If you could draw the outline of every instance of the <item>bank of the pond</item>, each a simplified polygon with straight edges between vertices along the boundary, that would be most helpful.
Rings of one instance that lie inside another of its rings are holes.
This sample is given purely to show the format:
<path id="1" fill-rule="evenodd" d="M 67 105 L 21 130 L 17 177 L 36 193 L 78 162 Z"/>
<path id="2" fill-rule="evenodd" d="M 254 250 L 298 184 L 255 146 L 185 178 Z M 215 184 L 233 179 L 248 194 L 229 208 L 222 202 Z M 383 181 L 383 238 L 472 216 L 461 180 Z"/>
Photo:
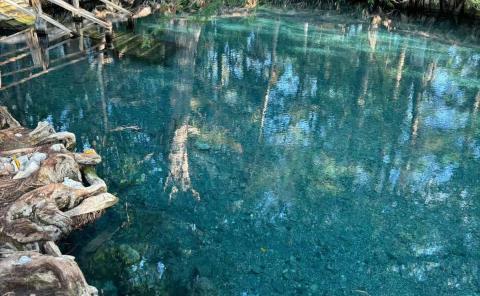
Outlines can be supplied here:
<path id="1" fill-rule="evenodd" d="M 108 193 L 105 182 L 97 176 L 93 168 L 102 158 L 92 149 L 79 153 L 72 152 L 76 142 L 75 135 L 67 132 L 56 132 L 48 122 L 40 122 L 35 129 L 30 130 L 21 126 L 4 107 L 0 106 L 0 285 L 0 295 L 62 295 L 77 296 L 98 295 L 98 291 L 95 287 L 88 285 L 73 256 L 63 254 L 55 242 L 68 235 L 71 231 L 97 219 L 105 209 L 117 203 L 117 198 Z"/>

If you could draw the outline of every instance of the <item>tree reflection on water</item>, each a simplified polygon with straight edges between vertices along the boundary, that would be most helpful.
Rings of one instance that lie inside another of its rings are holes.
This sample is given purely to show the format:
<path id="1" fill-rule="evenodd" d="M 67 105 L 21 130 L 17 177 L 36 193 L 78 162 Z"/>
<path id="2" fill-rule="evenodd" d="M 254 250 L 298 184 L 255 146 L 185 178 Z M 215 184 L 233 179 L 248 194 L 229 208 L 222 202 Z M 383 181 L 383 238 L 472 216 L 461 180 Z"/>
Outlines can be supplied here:
<path id="1" fill-rule="evenodd" d="M 109 294 L 274 295 L 310 294 L 461 295 L 478 293 L 479 227 L 478 201 L 480 173 L 479 69 L 480 57 L 476 45 L 462 46 L 371 28 L 363 22 L 308 21 L 268 14 L 254 19 L 218 19 L 205 23 L 174 20 L 160 22 L 154 17 L 140 21 L 137 28 L 144 47 L 160 48 L 153 43 L 176 45 L 160 61 L 130 53 L 101 66 L 95 57 L 1 93 L 0 98 L 24 124 L 32 126 L 40 119 L 52 120 L 58 129 L 76 132 L 80 146 L 94 146 L 105 159 L 101 172 L 122 203 L 91 227 L 68 238 L 68 249 L 76 253 L 89 281 Z M 160 280 L 155 269 L 159 261 L 166 265 L 165 273 Z M 135 125 L 141 129 L 112 132 L 114 127 Z"/>

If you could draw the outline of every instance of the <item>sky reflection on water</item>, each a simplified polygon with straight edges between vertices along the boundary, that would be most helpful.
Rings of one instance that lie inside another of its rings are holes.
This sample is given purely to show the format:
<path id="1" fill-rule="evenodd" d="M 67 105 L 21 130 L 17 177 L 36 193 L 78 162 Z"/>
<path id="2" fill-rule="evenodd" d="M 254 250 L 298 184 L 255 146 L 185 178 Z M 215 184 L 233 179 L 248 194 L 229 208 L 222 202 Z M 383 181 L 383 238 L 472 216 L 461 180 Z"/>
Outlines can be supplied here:
<path id="1" fill-rule="evenodd" d="M 65 249 L 76 255 L 88 281 L 110 295 L 363 295 L 470 295 L 479 294 L 479 234 L 480 126 L 479 55 L 477 47 L 458 46 L 371 28 L 361 22 L 306 21 L 268 14 L 252 19 L 220 19 L 202 24 L 183 20 L 160 21 L 154 17 L 140 21 L 136 29 L 140 37 L 119 45 L 111 60 L 91 53 L 88 59 L 0 93 L 0 98 L 24 124 L 31 126 L 43 118 L 53 122 L 58 129 L 76 132 L 80 148 L 93 146 L 105 159 L 99 172 L 122 201 L 94 225 L 69 237 Z M 121 127 L 136 126 L 141 130 L 117 130 Z"/>

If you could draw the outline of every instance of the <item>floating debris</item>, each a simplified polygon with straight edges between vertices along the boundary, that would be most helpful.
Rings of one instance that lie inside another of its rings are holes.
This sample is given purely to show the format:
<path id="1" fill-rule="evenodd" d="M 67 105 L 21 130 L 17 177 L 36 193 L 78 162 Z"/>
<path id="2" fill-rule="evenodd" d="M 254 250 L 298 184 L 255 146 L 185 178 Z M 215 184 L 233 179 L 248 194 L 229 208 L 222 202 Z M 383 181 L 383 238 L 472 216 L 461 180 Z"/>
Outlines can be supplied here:
<path id="1" fill-rule="evenodd" d="M 164 273 L 166 269 L 166 267 L 160 260 L 157 264 L 157 271 L 159 274 L 159 279 L 161 279 L 162 278 Z"/>
<path id="2" fill-rule="evenodd" d="M 129 130 L 132 131 L 141 131 L 141 128 L 135 125 L 131 125 L 133 126 L 120 126 L 110 130 L 110 132 L 117 132 Z"/>

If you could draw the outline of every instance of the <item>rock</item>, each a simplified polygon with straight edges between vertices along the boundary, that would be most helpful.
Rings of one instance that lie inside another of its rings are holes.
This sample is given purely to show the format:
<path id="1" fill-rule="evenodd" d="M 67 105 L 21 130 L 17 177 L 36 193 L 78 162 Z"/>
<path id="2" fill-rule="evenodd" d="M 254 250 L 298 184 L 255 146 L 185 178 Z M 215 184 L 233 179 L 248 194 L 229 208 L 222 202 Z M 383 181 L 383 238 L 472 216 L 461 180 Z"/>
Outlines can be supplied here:
<path id="1" fill-rule="evenodd" d="M 34 161 L 38 163 L 42 162 L 43 161 L 47 158 L 47 154 L 38 152 L 36 152 L 30 157 L 30 161 Z"/>
<path id="2" fill-rule="evenodd" d="M 26 256 L 21 256 L 15 264 L 16 265 L 24 265 L 29 263 L 33 260 L 30 257 Z"/>
<path id="3" fill-rule="evenodd" d="M 88 265 L 95 273 L 97 277 L 102 278 L 104 282 L 110 282 L 124 295 L 169 295 L 165 290 L 167 282 L 163 280 L 166 276 L 165 272 L 168 268 L 164 262 L 146 260 L 138 250 L 140 249 L 144 250 L 148 249 L 150 253 L 158 251 L 152 250 L 151 245 L 130 245 L 126 244 L 118 245 L 107 245 L 97 249 L 97 250 L 92 258 L 88 261 Z M 160 276 L 163 268 L 163 273 L 161 277 Z M 151 257 L 152 253 L 147 257 Z M 105 286 L 100 288 L 105 289 Z"/>
<path id="4" fill-rule="evenodd" d="M 20 170 L 13 178 L 14 179 L 22 179 L 27 178 L 35 172 L 40 169 L 40 165 L 38 162 L 34 161 L 30 161 L 24 170 Z"/>
<path id="5" fill-rule="evenodd" d="M 204 151 L 209 150 L 211 149 L 210 145 L 204 142 L 198 141 L 196 141 L 194 145 L 194 147 L 198 149 L 199 150 Z"/>
<path id="6" fill-rule="evenodd" d="M 3 176 L 11 174 L 15 172 L 15 166 L 10 163 L 0 163 L 0 176 Z"/>
<path id="7" fill-rule="evenodd" d="M 141 257 L 137 250 L 136 250 L 130 246 L 125 244 L 121 244 L 118 250 L 119 259 L 120 258 L 124 264 L 129 265 L 136 263 L 141 260 Z"/>
<path id="8" fill-rule="evenodd" d="M 23 155 L 17 158 L 17 159 L 20 164 L 19 168 L 20 170 L 24 169 L 29 161 L 29 159 L 27 155 Z"/>
<path id="9" fill-rule="evenodd" d="M 212 283 L 208 278 L 197 276 L 199 277 L 195 277 L 191 283 L 190 288 L 190 295 L 201 296 L 211 296 L 218 295 L 218 293 L 216 289 Z"/>

